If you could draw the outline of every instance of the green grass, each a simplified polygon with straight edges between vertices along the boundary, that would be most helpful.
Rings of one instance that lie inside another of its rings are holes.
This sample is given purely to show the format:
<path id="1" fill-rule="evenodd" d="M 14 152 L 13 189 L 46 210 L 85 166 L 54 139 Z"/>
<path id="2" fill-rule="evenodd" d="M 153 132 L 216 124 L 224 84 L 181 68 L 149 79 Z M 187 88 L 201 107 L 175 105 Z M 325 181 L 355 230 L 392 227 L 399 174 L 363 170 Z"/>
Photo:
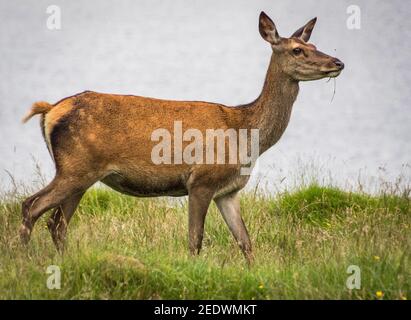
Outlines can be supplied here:
<path id="1" fill-rule="evenodd" d="M 190 257 L 187 248 L 187 202 L 173 205 L 161 199 L 140 199 L 124 196 L 105 189 L 92 189 L 86 194 L 69 227 L 67 249 L 63 257 L 56 253 L 46 226 L 46 219 L 42 218 L 36 226 L 28 249 L 19 244 L 18 229 L 20 222 L 20 199 L 0 201 L 0 299 L 376 299 L 376 292 L 381 291 L 384 299 L 411 299 L 411 213 L 409 195 L 390 195 L 370 196 L 365 194 L 344 192 L 339 189 L 312 185 L 290 193 L 286 192 L 272 197 L 244 193 L 241 199 L 243 217 L 248 227 L 254 247 L 255 263 L 249 268 L 213 203 L 208 214 L 203 249 L 199 257 Z M 48 265 L 59 265 L 62 273 L 62 286 L 60 290 L 49 290 L 46 286 Z M 361 268 L 361 290 L 350 290 L 346 288 L 347 267 L 355 264 Z"/>

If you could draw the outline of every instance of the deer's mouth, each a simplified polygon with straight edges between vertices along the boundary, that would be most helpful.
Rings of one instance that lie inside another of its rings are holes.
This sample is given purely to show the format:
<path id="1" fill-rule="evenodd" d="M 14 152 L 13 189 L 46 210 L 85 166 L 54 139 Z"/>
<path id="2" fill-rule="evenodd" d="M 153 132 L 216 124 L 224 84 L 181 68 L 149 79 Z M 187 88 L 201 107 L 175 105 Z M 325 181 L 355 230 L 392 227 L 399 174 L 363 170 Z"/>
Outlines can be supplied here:
<path id="1" fill-rule="evenodd" d="M 334 78 L 338 76 L 339 76 L 342 71 L 342 69 L 336 69 L 334 70 L 333 70 L 325 72 L 326 77 Z"/>
<path id="2" fill-rule="evenodd" d="M 329 69 L 327 70 L 325 70 L 326 76 L 332 78 L 339 76 L 345 66 L 343 62 L 336 58 L 335 57 L 331 65 L 329 65 Z"/>

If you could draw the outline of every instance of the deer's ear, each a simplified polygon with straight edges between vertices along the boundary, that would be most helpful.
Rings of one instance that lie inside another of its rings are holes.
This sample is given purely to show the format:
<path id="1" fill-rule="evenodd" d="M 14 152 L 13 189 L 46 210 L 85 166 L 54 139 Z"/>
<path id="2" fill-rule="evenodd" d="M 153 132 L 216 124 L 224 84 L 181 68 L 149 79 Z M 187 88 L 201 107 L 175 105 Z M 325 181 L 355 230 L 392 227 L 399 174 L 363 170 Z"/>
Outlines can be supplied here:
<path id="1" fill-rule="evenodd" d="M 273 21 L 263 12 L 261 12 L 259 18 L 259 31 L 263 39 L 274 45 L 279 43 L 280 41 L 280 37 L 278 33 L 275 25 Z"/>
<path id="2" fill-rule="evenodd" d="M 314 18 L 311 20 L 305 25 L 296 31 L 291 37 L 296 37 L 306 42 L 308 42 L 311 36 L 311 34 L 316 23 L 317 19 L 318 18 Z"/>

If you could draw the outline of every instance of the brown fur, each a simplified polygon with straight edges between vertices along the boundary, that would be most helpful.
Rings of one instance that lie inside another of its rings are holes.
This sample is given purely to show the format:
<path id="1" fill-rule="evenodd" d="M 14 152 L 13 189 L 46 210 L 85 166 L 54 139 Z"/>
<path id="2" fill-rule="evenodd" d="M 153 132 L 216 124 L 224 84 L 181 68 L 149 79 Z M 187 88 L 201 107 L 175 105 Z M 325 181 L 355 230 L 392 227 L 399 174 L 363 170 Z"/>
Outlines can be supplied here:
<path id="1" fill-rule="evenodd" d="M 263 12 L 260 18 L 260 33 L 272 45 L 273 53 L 261 95 L 252 103 L 238 107 L 231 107 L 220 104 L 197 101 L 173 101 L 126 95 L 105 94 L 87 91 L 61 100 L 53 106 L 44 102 L 35 104 L 25 120 L 36 114 L 43 114 L 44 134 L 56 166 L 56 176 L 50 185 L 25 201 L 23 205 L 23 222 L 21 233 L 23 240 L 28 241 L 34 223 L 47 209 L 56 208 L 49 224 L 56 246 L 61 247 L 67 225 L 82 195 L 94 182 L 101 181 L 116 190 L 126 194 L 137 196 L 176 196 L 189 195 L 189 220 L 190 252 L 195 253 L 200 251 L 203 234 L 204 221 L 210 201 L 215 200 L 225 220 L 248 260 L 252 258 L 250 242 L 247 231 L 241 218 L 237 193 L 246 185 L 249 176 L 240 175 L 240 164 L 211 165 L 207 164 L 189 164 L 156 165 L 152 162 L 151 151 L 158 142 L 150 140 L 153 129 L 164 128 L 173 133 L 174 120 L 182 121 L 183 131 L 190 128 L 200 129 L 204 136 L 207 129 L 260 129 L 260 153 L 264 152 L 278 141 L 285 130 L 289 121 L 293 104 L 298 94 L 300 80 L 317 79 L 342 70 L 335 65 L 336 59 L 318 52 L 315 47 L 296 37 L 288 39 L 279 37 L 274 24 Z M 314 25 L 311 21 L 297 32 L 308 39 Z M 293 56 L 293 51 L 297 46 L 304 51 L 300 55 Z"/>
<path id="2" fill-rule="evenodd" d="M 22 122 L 25 123 L 29 120 L 35 115 L 40 114 L 46 114 L 54 107 L 47 102 L 41 101 L 39 102 L 34 103 L 28 114 L 22 119 Z"/>

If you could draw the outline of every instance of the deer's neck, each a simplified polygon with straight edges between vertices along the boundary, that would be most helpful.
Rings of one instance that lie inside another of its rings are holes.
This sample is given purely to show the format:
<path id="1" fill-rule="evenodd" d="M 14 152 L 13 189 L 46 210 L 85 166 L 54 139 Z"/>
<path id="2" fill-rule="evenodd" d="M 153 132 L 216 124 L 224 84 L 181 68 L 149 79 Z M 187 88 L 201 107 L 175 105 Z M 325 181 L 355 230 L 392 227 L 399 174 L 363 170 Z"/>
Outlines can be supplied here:
<path id="1" fill-rule="evenodd" d="M 292 79 L 281 70 L 276 60 L 276 56 L 272 55 L 262 91 L 259 97 L 251 104 L 250 109 L 251 113 L 249 116 L 251 128 L 255 128 L 259 129 L 260 148 L 260 155 L 264 152 L 278 141 L 284 132 L 289 122 L 294 101 L 295 102 L 299 89 L 298 82 Z"/>

